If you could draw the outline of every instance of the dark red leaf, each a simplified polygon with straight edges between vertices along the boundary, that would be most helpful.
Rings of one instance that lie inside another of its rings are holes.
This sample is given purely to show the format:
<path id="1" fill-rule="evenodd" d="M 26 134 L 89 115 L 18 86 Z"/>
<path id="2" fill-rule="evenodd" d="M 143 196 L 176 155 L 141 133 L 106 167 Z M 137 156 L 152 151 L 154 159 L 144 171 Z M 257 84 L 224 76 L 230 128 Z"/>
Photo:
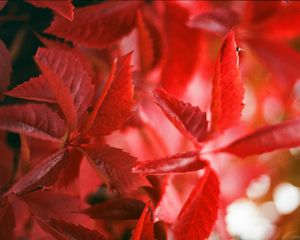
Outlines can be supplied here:
<path id="1" fill-rule="evenodd" d="M 213 81 L 212 97 L 211 110 L 212 117 L 211 124 L 211 131 L 222 131 L 230 127 L 238 121 L 241 115 L 242 110 L 244 105 L 242 102 L 244 94 L 243 84 L 241 80 L 238 66 L 239 64 L 239 60 L 237 48 L 233 30 L 227 36 L 222 46 L 219 56 L 215 71 L 215 75 Z"/>
<path id="2" fill-rule="evenodd" d="M 219 181 L 217 176 L 213 169 L 207 167 L 203 176 L 199 180 L 196 186 L 193 190 L 188 199 L 185 203 L 174 225 L 174 233 L 175 239 L 180 240 L 203 240 L 208 238 L 212 230 L 217 217 L 219 197 L 220 190 L 219 187 Z"/>
<path id="3" fill-rule="evenodd" d="M 93 96 L 93 87 L 91 83 L 91 80 L 87 72 L 83 67 L 81 61 L 74 56 L 71 52 L 57 49 L 47 49 L 39 48 L 35 56 L 35 60 L 39 65 L 45 75 L 46 78 L 56 99 L 65 115 L 66 118 L 72 130 L 77 126 L 78 117 L 80 118 L 86 114 L 87 107 L 88 107 Z"/>
<path id="4" fill-rule="evenodd" d="M 11 205 L 6 198 L 1 197 L 0 200 L 0 239 L 7 240 L 13 240 L 15 239 L 14 235 L 15 219 L 14 212 Z"/>
<path id="5" fill-rule="evenodd" d="M 10 54 L 4 43 L 0 40 L 0 97 L 2 98 L 1 96 L 4 91 L 6 91 L 8 86 L 10 82 L 10 75 L 12 71 L 12 68 Z M 1 4 L 3 3 L 0 3 L 0 10 L 1 8 Z M 6 3 L 5 1 L 4 4 Z"/>
<path id="6" fill-rule="evenodd" d="M 29 208 L 31 213 L 35 216 L 45 219 L 55 218 L 62 219 L 66 221 L 80 223 L 83 219 L 84 221 L 88 218 L 83 215 L 74 214 L 74 211 L 80 209 L 81 205 L 80 198 L 76 197 L 69 194 L 63 193 L 56 191 L 51 191 L 37 191 L 29 193 L 24 194 L 20 196 L 23 201 L 25 201 Z"/>
<path id="7" fill-rule="evenodd" d="M 154 236 L 153 223 L 152 216 L 149 204 L 151 202 L 148 202 L 148 203 L 145 207 L 142 214 L 139 219 L 137 223 L 136 227 L 133 233 L 132 240 L 154 240 Z"/>
<path id="8" fill-rule="evenodd" d="M 10 189 L 10 193 L 12 193 L 20 195 L 35 189 L 35 188 L 52 185 L 56 182 L 59 175 L 61 171 L 61 169 L 64 164 L 63 158 L 65 153 L 66 149 L 63 149 L 50 156 L 46 159 L 33 167 L 30 171 L 20 178 L 14 186 Z"/>
<path id="9" fill-rule="evenodd" d="M 35 77 L 17 86 L 11 90 L 4 93 L 5 95 L 18 98 L 36 101 L 55 103 L 56 101 L 55 96 L 52 94 L 51 89 L 49 92 L 50 86 L 47 81 L 45 77 L 46 76 L 40 75 L 39 77 Z"/>
<path id="10" fill-rule="evenodd" d="M 65 18 L 71 21 L 73 20 L 73 19 L 74 11 L 73 13 L 74 7 L 71 2 L 73 1 L 71 0 L 25 0 L 36 7 L 47 8 L 49 8 Z"/>
<path id="11" fill-rule="evenodd" d="M 102 147 L 95 145 L 90 145 L 84 148 L 84 150 L 86 152 L 86 156 L 98 172 L 105 177 L 111 187 L 122 193 L 127 193 L 137 189 L 137 188 L 148 184 L 146 180 L 143 176 L 131 172 L 132 167 L 136 164 L 136 158 L 123 151 L 120 149 L 114 148 L 106 145 Z"/>
<path id="12" fill-rule="evenodd" d="M 299 134 L 300 128 L 300 120 L 298 117 L 297 119 L 286 121 L 282 123 L 274 125 L 262 127 L 236 140 L 219 150 L 217 151 L 232 153 L 236 155 L 241 157 L 245 157 L 251 155 L 259 154 L 272 151 L 279 149 L 296 147 L 300 145 L 300 138 Z"/>
<path id="13" fill-rule="evenodd" d="M 140 216 L 145 206 L 145 205 L 142 201 L 134 199 L 126 198 L 115 198 L 92 206 L 88 208 L 81 211 L 83 213 L 94 219 L 102 219 L 121 220 L 138 219 Z"/>
<path id="14" fill-rule="evenodd" d="M 79 176 L 81 163 L 83 158 L 82 153 L 78 150 L 74 148 L 69 148 L 67 153 L 66 153 L 64 157 L 65 159 L 65 164 L 61 170 L 61 173 L 57 182 L 59 187 L 62 187 L 67 186 L 74 182 Z"/>
<path id="15" fill-rule="evenodd" d="M 139 163 L 133 168 L 133 172 L 147 174 L 157 174 L 178 173 L 183 173 L 192 171 L 196 171 L 203 168 L 207 166 L 207 162 L 204 160 L 199 158 L 198 152 L 188 152 L 186 153 L 182 153 L 171 156 L 164 158 L 155 160 L 145 161 Z"/>
<path id="16" fill-rule="evenodd" d="M 163 89 L 157 89 L 154 91 L 154 95 L 156 102 L 168 118 L 180 132 L 190 139 L 195 142 L 200 142 L 204 140 L 207 136 L 207 132 L 208 124 L 206 117 L 206 113 L 201 111 L 198 107 L 192 106 L 191 104 L 180 101 L 174 98 L 167 94 Z"/>
<path id="17" fill-rule="evenodd" d="M 61 139 L 66 133 L 66 127 L 64 121 L 59 117 L 57 113 L 53 112 L 48 106 L 40 104 L 24 104 L 26 105 L 14 106 L 5 106 L 0 108 L 0 129 L 19 133 L 38 138 L 57 142 L 62 141 Z"/>
<path id="18" fill-rule="evenodd" d="M 71 22 L 59 16 L 56 15 L 51 25 L 45 32 L 61 37 L 76 43 L 80 43 L 88 47 L 104 48 L 125 36 L 134 28 L 136 19 L 136 12 L 140 4 L 138 1 L 129 1 L 121 2 L 106 2 L 99 4 L 92 5 L 75 9 L 73 22 Z"/>
<path id="19" fill-rule="evenodd" d="M 91 114 L 87 122 L 82 131 L 85 132 L 89 131 L 90 135 L 105 135 L 110 133 L 115 130 L 120 129 L 130 116 L 134 101 L 133 100 L 133 89 L 130 60 L 131 62 L 131 53 L 117 59 L 113 66 L 109 77 L 103 91 L 101 95 L 97 101 Z"/>
<path id="20" fill-rule="evenodd" d="M 54 219 L 53 218 L 49 220 L 38 218 L 38 222 L 44 230 L 52 234 L 55 238 L 55 239 L 62 240 L 70 240 L 68 239 L 77 240 L 105 240 L 105 237 L 101 234 L 95 230 L 92 230 L 85 227 L 81 225 L 78 225 L 68 222 L 62 220 Z"/>
<path id="21" fill-rule="evenodd" d="M 175 2 L 165 1 L 164 29 L 165 44 L 164 48 L 166 49 L 165 59 L 162 71 L 162 80 L 161 78 L 162 85 L 166 90 L 175 96 L 183 94 L 195 71 L 198 61 L 200 46 L 199 41 L 200 39 L 199 30 L 189 28 L 186 24 L 189 18 L 188 11 Z"/>

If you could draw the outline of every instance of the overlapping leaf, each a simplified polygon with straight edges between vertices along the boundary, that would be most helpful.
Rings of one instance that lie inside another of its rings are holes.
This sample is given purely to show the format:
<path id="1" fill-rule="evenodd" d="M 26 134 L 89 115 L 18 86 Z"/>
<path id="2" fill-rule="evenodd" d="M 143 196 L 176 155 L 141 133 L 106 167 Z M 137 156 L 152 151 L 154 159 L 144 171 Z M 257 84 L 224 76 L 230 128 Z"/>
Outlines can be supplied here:
<path id="1" fill-rule="evenodd" d="M 87 131 L 92 135 L 105 135 L 110 133 L 115 130 L 120 129 L 130 116 L 134 101 L 133 100 L 133 89 L 130 60 L 131 62 L 131 54 L 127 54 L 117 59 L 113 66 L 109 77 L 103 91 L 101 95 L 97 101 L 91 114 L 86 124 L 83 129 L 83 132 Z"/>
<path id="2" fill-rule="evenodd" d="M 52 185 L 56 182 L 59 175 L 61 171 L 61 169 L 64 164 L 63 157 L 66 150 L 62 149 L 57 152 L 38 164 L 33 167 L 30 171 L 20 178 L 14 186 L 10 189 L 10 193 L 13 193 L 21 195 L 22 194 L 35 189 L 35 188 L 40 187 Z"/>
<path id="3" fill-rule="evenodd" d="M 196 171 L 203 168 L 207 166 L 207 162 L 204 160 L 199 158 L 199 156 L 197 152 L 189 152 L 185 153 L 182 153 L 178 154 L 168 157 L 160 159 L 141 162 L 136 165 L 133 169 L 133 172 L 147 174 L 157 174 L 178 173 L 183 173 L 192 171 Z"/>
<path id="4" fill-rule="evenodd" d="M 30 136 L 46 140 L 54 141 L 59 142 L 61 138 L 65 135 L 66 131 L 66 127 L 64 121 L 53 111 L 45 105 L 39 104 L 24 104 L 26 105 L 12 106 L 5 106 L 0 108 L 0 129 L 24 134 Z"/>
<path id="5" fill-rule="evenodd" d="M 185 203 L 174 225 L 174 233 L 175 239 L 180 240 L 203 240 L 208 238 L 211 232 L 217 217 L 218 206 L 220 189 L 219 188 L 219 181 L 217 176 L 213 169 L 212 170 L 209 166 L 205 171 L 204 175 L 200 178 L 197 184 L 190 195 L 188 199 Z"/>
<path id="6" fill-rule="evenodd" d="M 241 115 L 241 112 L 244 106 L 242 102 L 244 93 L 244 90 L 239 71 L 239 60 L 237 46 L 235 40 L 233 30 L 227 36 L 222 46 L 216 67 L 213 82 L 211 112 L 212 115 L 211 126 L 212 131 L 222 131 L 230 127 L 238 121 Z"/>
<path id="7" fill-rule="evenodd" d="M 138 221 L 135 229 L 133 233 L 132 240 L 154 240 L 154 236 L 153 223 L 152 216 L 150 211 L 149 202 L 145 207 Z"/>
<path id="8" fill-rule="evenodd" d="M 5 92 L 5 95 L 18 98 L 36 101 L 55 103 L 56 101 L 55 97 L 50 89 L 50 86 L 47 81 L 45 77 L 46 76 L 41 75 L 38 77 L 32 78 L 28 81 L 25 82 L 21 84 L 9 91 Z"/>
<path id="9" fill-rule="evenodd" d="M 64 1 L 52 0 L 25 0 L 36 7 L 46 8 L 50 8 L 51 9 L 60 15 L 69 20 L 72 21 L 73 19 L 74 11 L 73 13 L 74 7 L 72 4 L 72 0 L 62 0 Z"/>
<path id="10" fill-rule="evenodd" d="M 78 225 L 64 221 L 60 219 L 52 219 L 54 218 L 47 220 L 42 219 L 38 219 L 38 223 L 43 227 L 43 229 L 52 234 L 55 238 L 55 239 L 62 240 L 74 239 L 75 240 L 105 240 L 105 237 L 101 234 L 95 230 L 91 230 L 81 225 Z"/>
<path id="11" fill-rule="evenodd" d="M 35 56 L 36 61 L 42 70 L 47 80 L 56 99 L 65 115 L 66 118 L 72 130 L 77 126 L 78 116 L 80 121 L 80 118 L 86 114 L 87 107 L 88 107 L 93 96 L 93 87 L 91 83 L 91 80 L 88 74 L 84 69 L 79 59 L 78 59 L 70 52 L 57 49 L 47 49 L 39 48 Z"/>
<path id="12" fill-rule="evenodd" d="M 121 220 L 138 219 L 140 216 L 145 206 L 145 205 L 142 201 L 134 199 L 126 198 L 116 198 L 114 199 L 108 200 L 102 203 L 97 204 L 90 207 L 81 211 L 82 213 L 86 214 L 92 218 L 95 219 L 102 219 Z"/>
<path id="13" fill-rule="evenodd" d="M 83 44 L 89 47 L 104 48 L 125 36 L 134 28 L 136 19 L 136 11 L 141 3 L 137 2 L 130 2 L 107 2 L 74 9 L 74 20 L 71 22 L 59 16 L 55 17 L 50 27 L 46 31 L 46 32 L 66 39 L 74 42 Z"/>
<path id="14" fill-rule="evenodd" d="M 147 185 L 146 179 L 138 174 L 130 172 L 132 168 L 136 163 L 136 158 L 123 151 L 119 149 L 108 146 L 101 147 L 96 145 L 90 145 L 84 148 L 84 150 L 86 152 L 86 156 L 98 172 L 106 178 L 110 186 L 118 191 L 122 193 L 127 193 L 137 189 L 137 188 L 142 186 Z"/>
<path id="15" fill-rule="evenodd" d="M 206 138 L 208 134 L 207 131 L 208 123 L 206 117 L 206 113 L 201 111 L 198 107 L 192 106 L 191 104 L 180 101 L 168 95 L 164 90 L 156 89 L 154 92 L 154 96 L 156 101 L 158 105 L 162 110 L 168 118 L 174 125 L 177 129 L 187 137 L 196 142 L 200 142 Z"/>
<path id="16" fill-rule="evenodd" d="M 300 128 L 300 119 L 299 118 L 287 121 L 276 125 L 266 126 L 260 128 L 234 141 L 223 148 L 219 151 L 232 153 L 238 156 L 243 157 L 272 151 L 283 148 L 289 148 L 296 147 L 300 145 L 300 138 L 299 134 Z"/>

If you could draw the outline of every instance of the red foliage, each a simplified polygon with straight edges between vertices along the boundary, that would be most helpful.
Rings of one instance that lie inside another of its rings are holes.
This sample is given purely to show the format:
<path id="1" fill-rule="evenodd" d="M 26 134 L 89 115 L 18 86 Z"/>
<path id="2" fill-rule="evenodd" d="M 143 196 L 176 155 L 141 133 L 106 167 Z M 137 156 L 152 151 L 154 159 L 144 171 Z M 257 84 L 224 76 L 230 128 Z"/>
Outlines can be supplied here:
<path id="1" fill-rule="evenodd" d="M 19 70 L 12 67 L 18 57 L 16 44 L 24 37 L 20 33 L 12 44 L 4 44 L 0 39 L 0 148 L 1 152 L 0 171 L 0 239 L 28 239 L 36 235 L 37 239 L 123 239 L 128 236 L 135 240 L 172 239 L 208 239 L 212 233 L 228 238 L 225 221 L 226 207 L 233 201 L 244 196 L 250 181 L 262 174 L 268 174 L 281 182 L 280 170 L 271 167 L 258 154 L 284 149 L 274 153 L 274 159 L 293 158 L 285 149 L 300 146 L 299 91 L 296 81 L 299 77 L 299 17 L 300 5 L 296 3 L 221 2 L 208 2 L 160 1 L 130 2 L 109 1 L 95 4 L 84 2 L 81 7 L 71 1 L 40 1 L 26 0 L 33 6 L 52 9 L 56 14 L 45 33 L 53 35 L 50 39 L 37 35 L 45 47 L 38 47 L 33 58 L 41 72 L 24 83 L 13 74 Z M 280 119 L 273 116 L 273 107 L 265 108 L 268 99 L 282 107 Z M 21 137 L 20 146 L 8 146 L 11 131 Z M 241 116 L 250 112 L 251 105 L 256 106 L 256 112 L 241 120 Z M 11 3 L 2 2 L 0 8 L 5 13 Z M 4 21 L 18 20 L 17 16 L 3 16 Z M 252 93 L 254 100 L 249 103 L 245 89 Z M 204 67 L 215 65 L 214 73 Z M 293 86 L 295 91 L 289 96 Z M 280 21 L 284 27 L 278 27 Z"/>

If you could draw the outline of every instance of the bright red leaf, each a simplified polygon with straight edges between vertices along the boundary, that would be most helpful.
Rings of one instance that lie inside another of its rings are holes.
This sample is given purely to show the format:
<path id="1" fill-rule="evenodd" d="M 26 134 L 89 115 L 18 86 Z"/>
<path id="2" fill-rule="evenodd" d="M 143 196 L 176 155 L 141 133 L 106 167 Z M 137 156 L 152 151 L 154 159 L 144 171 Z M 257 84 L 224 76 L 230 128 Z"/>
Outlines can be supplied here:
<path id="1" fill-rule="evenodd" d="M 66 127 L 64 122 L 58 115 L 58 114 L 51 110 L 48 106 L 40 104 L 24 104 L 26 105 L 12 106 L 5 106 L 0 108 L 0 129 L 19 133 L 38 138 L 46 140 L 60 142 L 62 137 L 66 134 Z"/>
<path id="2" fill-rule="evenodd" d="M 300 120 L 298 117 L 297 119 L 286 121 L 282 123 L 274 125 L 266 126 L 260 128 L 236 140 L 219 150 L 217 151 L 233 153 L 238 156 L 243 157 L 272 151 L 283 148 L 289 148 L 296 147 L 300 145 L 300 138 L 299 134 L 300 128 Z"/>
<path id="3" fill-rule="evenodd" d="M 51 9 L 60 15 L 69 20 L 72 21 L 73 19 L 74 11 L 73 13 L 74 7 L 72 4 L 72 0 L 25 0 L 36 7 L 46 8 L 50 8 Z"/>
<path id="4" fill-rule="evenodd" d="M 92 135 L 106 135 L 110 133 L 115 130 L 120 129 L 127 120 L 131 114 L 132 109 L 134 101 L 133 98 L 133 89 L 131 69 L 130 60 L 131 62 L 131 53 L 117 59 L 112 69 L 109 77 L 103 91 L 98 99 L 90 116 L 87 122 L 86 126 L 84 126 L 83 132 L 88 131 Z"/>
<path id="5" fill-rule="evenodd" d="M 174 225 L 174 233 L 175 239 L 180 240 L 203 240 L 208 238 L 211 232 L 217 217 L 219 197 L 220 190 L 218 177 L 214 171 L 214 170 L 209 167 L 207 168 L 190 195 L 188 199 L 185 203 Z"/>
<path id="6" fill-rule="evenodd" d="M 161 82 L 163 87 L 169 92 L 175 96 L 182 95 L 193 75 L 197 66 L 200 49 L 200 35 L 198 30 L 190 28 L 186 25 L 189 17 L 188 11 L 174 2 L 165 1 L 164 29 L 165 43 L 165 61 L 163 65 Z"/>
<path id="7" fill-rule="evenodd" d="M 239 60 L 237 47 L 234 36 L 234 32 L 232 30 L 227 36 L 222 46 L 219 56 L 215 71 L 215 75 L 213 81 L 211 112 L 212 115 L 211 126 L 212 131 L 222 131 L 230 127 L 238 121 L 241 115 L 242 110 L 244 105 L 242 102 L 244 94 L 244 90 L 239 71 Z"/>
<path id="8" fill-rule="evenodd" d="M 79 8 L 76 8 L 74 12 L 74 18 L 72 22 L 56 15 L 51 25 L 45 32 L 51 34 L 61 37 L 74 42 L 83 44 L 88 47 L 103 48 L 108 46 L 130 33 L 130 31 L 134 28 L 136 19 L 136 12 L 140 4 L 139 2 L 127 2 L 106 2 L 102 3 Z"/>
<path id="9" fill-rule="evenodd" d="M 132 240 L 154 240 L 154 236 L 153 223 L 152 216 L 149 204 L 149 201 L 148 203 L 145 207 L 138 221 L 135 229 L 133 233 Z"/>
<path id="10" fill-rule="evenodd" d="M 206 113 L 201 111 L 198 107 L 192 106 L 191 104 L 180 101 L 174 98 L 167 94 L 164 90 L 160 89 L 156 89 L 154 92 L 154 96 L 156 101 L 158 105 L 162 110 L 168 118 L 180 132 L 190 139 L 195 142 L 200 142 L 204 140 L 208 135 L 207 131 L 208 123 L 206 117 Z"/>
<path id="11" fill-rule="evenodd" d="M 183 173 L 192 171 L 196 171 L 203 168 L 207 166 L 207 162 L 204 160 L 199 158 L 199 154 L 195 151 L 196 152 L 192 152 L 182 153 L 178 154 L 164 158 L 155 160 L 144 161 L 139 163 L 133 168 L 133 172 L 147 174 L 156 174 L 179 173 Z"/>

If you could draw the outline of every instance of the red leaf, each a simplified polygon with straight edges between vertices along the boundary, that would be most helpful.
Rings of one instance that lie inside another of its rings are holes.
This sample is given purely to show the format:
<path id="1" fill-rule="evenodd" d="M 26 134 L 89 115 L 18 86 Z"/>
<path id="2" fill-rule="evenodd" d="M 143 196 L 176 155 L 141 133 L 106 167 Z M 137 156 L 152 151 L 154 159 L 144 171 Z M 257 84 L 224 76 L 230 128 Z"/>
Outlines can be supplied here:
<path id="1" fill-rule="evenodd" d="M 287 94 L 289 94 L 290 90 L 294 83 L 298 80 L 300 76 L 300 72 L 298 68 L 300 63 L 300 54 L 289 47 L 284 43 L 277 41 L 273 39 L 272 40 L 265 38 L 259 38 L 248 38 L 247 42 L 253 51 L 259 58 L 269 69 L 273 74 L 275 78 L 279 83 L 281 88 L 287 91 Z"/>
<path id="2" fill-rule="evenodd" d="M 50 156 L 46 159 L 33 167 L 30 171 L 20 178 L 15 185 L 11 188 L 9 192 L 20 195 L 35 189 L 35 188 L 40 187 L 52 185 L 56 182 L 59 175 L 62 167 L 64 163 L 63 159 L 66 149 L 63 149 Z"/>
<path id="3" fill-rule="evenodd" d="M 195 142 L 200 142 L 204 140 L 207 136 L 207 127 L 208 123 L 206 119 L 206 113 L 201 111 L 198 107 L 192 106 L 191 104 L 180 101 L 174 98 L 167 94 L 164 90 L 160 89 L 156 89 L 154 92 L 154 97 L 159 107 L 160 107 L 167 117 L 180 132 L 184 135 L 190 139 Z"/>
<path id="4" fill-rule="evenodd" d="M 7 198 L 0 198 L 0 239 L 7 240 L 13 240 L 15 239 L 14 234 L 15 221 L 14 212 L 11 205 L 8 201 Z"/>
<path id="5" fill-rule="evenodd" d="M 83 215 L 74 214 L 74 211 L 80 209 L 81 205 L 80 199 L 74 196 L 68 194 L 55 191 L 34 191 L 36 192 L 27 193 L 20 196 L 23 201 L 25 201 L 33 215 L 42 218 L 46 219 L 55 218 L 70 222 L 74 222 L 79 223 L 83 221 L 86 221 L 87 217 Z"/>
<path id="6" fill-rule="evenodd" d="M 189 28 L 186 24 L 189 18 L 188 11 L 181 7 L 176 2 L 165 1 L 165 8 L 164 25 L 165 29 L 164 33 L 165 39 L 166 58 L 162 70 L 162 85 L 167 91 L 176 96 L 180 95 L 183 93 L 191 79 L 197 66 L 200 48 L 199 40 L 200 40 L 199 30 Z"/>
<path id="7" fill-rule="evenodd" d="M 213 81 L 212 97 L 211 110 L 212 117 L 211 126 L 212 131 L 222 131 L 230 127 L 238 121 L 241 115 L 242 110 L 244 105 L 242 102 L 244 93 L 244 90 L 239 71 L 238 66 L 239 58 L 236 44 L 233 31 L 231 31 L 227 36 L 222 46 L 219 57 L 216 67 L 215 74 Z"/>
<path id="8" fill-rule="evenodd" d="M 149 203 L 151 202 L 148 202 L 148 203 L 145 207 L 141 216 L 138 221 L 135 229 L 133 233 L 132 240 L 154 240 L 154 236 L 153 223 L 152 216 L 150 210 Z"/>
<path id="9" fill-rule="evenodd" d="M 55 238 L 55 239 L 64 240 L 74 239 L 75 240 L 105 240 L 105 237 L 101 234 L 95 230 L 92 230 L 85 227 L 81 225 L 76 225 L 72 223 L 66 222 L 62 220 L 52 219 L 48 220 L 39 218 L 38 222 L 44 230 L 52 234 Z"/>
<path id="10" fill-rule="evenodd" d="M 74 129 L 77 124 L 77 114 L 81 118 L 86 112 L 92 98 L 93 90 L 94 90 L 88 73 L 84 69 L 79 59 L 78 59 L 71 53 L 67 51 L 55 49 L 47 49 L 39 48 L 35 56 L 36 61 L 39 65 L 46 77 L 53 93 L 57 100 L 71 128 Z"/>
<path id="11" fill-rule="evenodd" d="M 219 196 L 220 191 L 219 186 L 219 181 L 217 176 L 215 172 L 209 167 L 205 171 L 204 175 L 200 178 L 196 186 L 193 190 L 188 199 L 185 203 L 174 225 L 174 234 L 176 239 L 181 240 L 191 240 L 195 239 L 200 240 L 208 238 L 212 230 L 217 217 Z"/>
<path id="12" fill-rule="evenodd" d="M 130 60 L 131 62 L 131 53 L 117 59 L 113 66 L 109 77 L 102 93 L 95 105 L 93 110 L 87 122 L 82 131 L 83 133 L 89 131 L 91 135 L 105 135 L 110 133 L 115 130 L 120 129 L 127 120 L 131 114 L 133 103 L 133 89 Z"/>
<path id="13" fill-rule="evenodd" d="M 102 219 L 121 220 L 138 219 L 142 212 L 145 206 L 145 205 L 142 201 L 134 199 L 126 198 L 115 198 L 92 206 L 88 208 L 81 211 L 83 213 L 94 219 Z"/>
<path id="14" fill-rule="evenodd" d="M 55 16 L 54 20 L 49 28 L 44 32 L 58 36 L 77 43 L 80 43 L 88 47 L 102 48 L 106 47 L 130 33 L 135 25 L 136 17 L 136 12 L 140 4 L 139 2 L 116 2 L 108 2 L 92 5 L 86 7 L 76 8 L 74 12 L 74 20 L 71 22 L 59 16 Z"/>
<path id="15" fill-rule="evenodd" d="M 154 212 L 154 217 L 155 221 L 163 221 L 167 223 L 173 223 L 176 219 L 180 211 L 181 205 L 182 205 L 180 196 L 175 188 L 171 177 L 169 177 L 166 182 L 163 189 L 163 193 L 158 203 Z"/>
<path id="16" fill-rule="evenodd" d="M 265 126 L 258 129 L 253 132 L 246 135 L 234 141 L 221 149 L 216 151 L 225 152 L 229 152 L 241 157 L 268 152 L 283 148 L 289 148 L 296 147 L 300 145 L 300 138 L 299 134 L 300 128 L 300 118 L 297 119 L 286 121 L 277 125 Z"/>
<path id="17" fill-rule="evenodd" d="M 192 171 L 196 171 L 203 168 L 207 166 L 207 162 L 204 160 L 200 159 L 198 153 L 196 152 L 188 152 L 186 153 L 182 153 L 174 155 L 169 157 L 156 160 L 145 161 L 141 162 L 138 164 L 133 168 L 133 172 L 137 173 L 150 174 L 156 174 L 179 173 L 183 173 Z"/>
<path id="18" fill-rule="evenodd" d="M 253 31 L 259 33 L 263 32 L 265 37 L 266 36 L 272 39 L 291 39 L 295 38 L 300 35 L 299 24 L 300 19 L 299 15 L 300 7 L 299 3 L 295 4 L 296 3 L 290 4 L 285 5 L 287 6 L 283 6 L 278 2 L 279 8 L 272 16 L 270 16 L 262 22 L 253 26 Z M 259 3 L 255 10 L 261 8 Z M 267 11 L 269 14 L 270 10 L 268 7 Z M 278 28 L 278 23 L 280 23 L 280 28 Z"/>
<path id="19" fill-rule="evenodd" d="M 24 104 L 26 105 L 14 106 L 5 106 L 0 108 L 0 129 L 19 133 L 38 138 L 46 140 L 54 141 L 59 142 L 61 138 L 66 134 L 66 128 L 64 122 L 56 113 L 51 110 L 48 106 L 40 104 Z"/>
<path id="20" fill-rule="evenodd" d="M 73 13 L 74 7 L 71 2 L 73 1 L 71 0 L 25 0 L 36 7 L 45 8 L 49 8 L 65 18 L 71 21 L 73 20 L 73 19 L 74 11 Z"/>
<path id="21" fill-rule="evenodd" d="M 81 164 L 83 156 L 82 156 L 81 152 L 74 148 L 69 148 L 67 153 L 66 153 L 64 157 L 65 159 L 65 164 L 61 170 L 61 173 L 58 180 L 57 181 L 59 187 L 62 187 L 67 186 L 74 182 L 79 177 L 80 169 Z"/>
<path id="22" fill-rule="evenodd" d="M 131 168 L 136 164 L 136 158 L 123 151 L 120 149 L 115 148 L 105 145 L 107 146 L 100 147 L 96 145 L 90 145 L 84 148 L 87 157 L 94 167 L 100 174 L 105 176 L 109 183 L 111 187 L 122 193 L 127 193 L 132 191 L 143 185 L 147 185 L 146 179 L 138 174 L 132 173 Z"/>
<path id="23" fill-rule="evenodd" d="M 0 81 L 0 98 L 2 94 L 2 92 L 6 91 L 8 86 L 10 82 L 10 75 L 12 71 L 12 67 L 11 63 L 10 54 L 4 43 L 0 40 Z M 6 3 L 5 1 L 4 4 Z M 1 5 L 0 8 L 1 10 Z"/>
<path id="24" fill-rule="evenodd" d="M 17 86 L 11 90 L 4 93 L 5 95 L 18 98 L 36 101 L 53 103 L 57 102 L 51 91 L 49 91 L 50 87 L 44 75 L 40 75 L 39 77 L 35 77 Z"/>
<path id="25" fill-rule="evenodd" d="M 140 63 L 141 69 L 143 73 L 147 72 L 153 69 L 158 63 L 161 57 L 162 49 L 162 43 L 160 34 L 157 28 L 140 12 L 139 11 L 137 18 L 137 30 L 138 34 L 139 52 Z"/>

